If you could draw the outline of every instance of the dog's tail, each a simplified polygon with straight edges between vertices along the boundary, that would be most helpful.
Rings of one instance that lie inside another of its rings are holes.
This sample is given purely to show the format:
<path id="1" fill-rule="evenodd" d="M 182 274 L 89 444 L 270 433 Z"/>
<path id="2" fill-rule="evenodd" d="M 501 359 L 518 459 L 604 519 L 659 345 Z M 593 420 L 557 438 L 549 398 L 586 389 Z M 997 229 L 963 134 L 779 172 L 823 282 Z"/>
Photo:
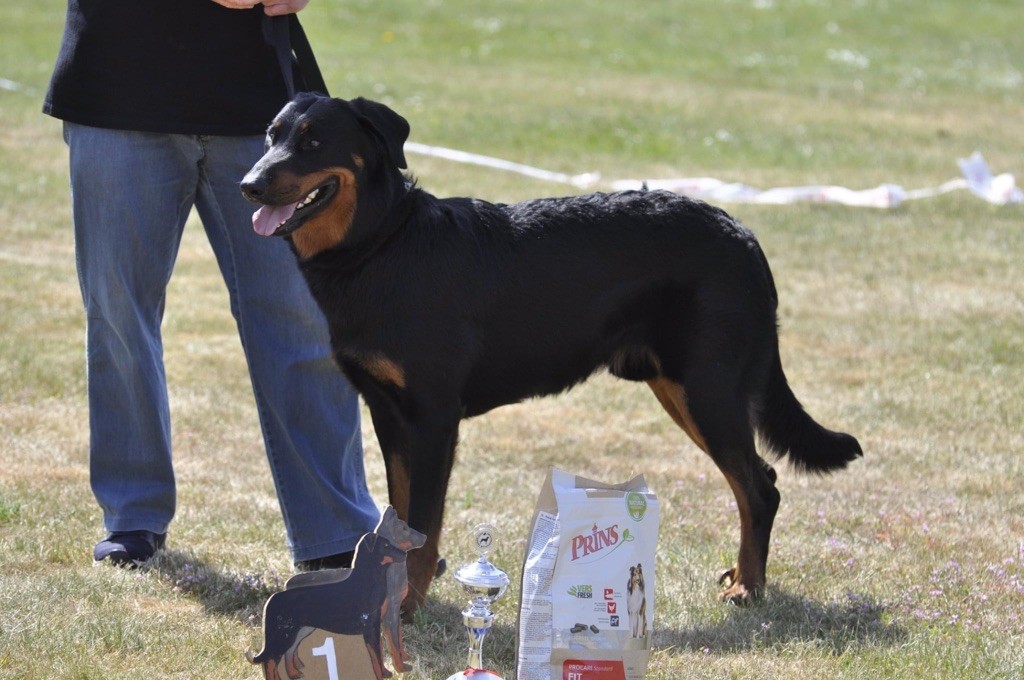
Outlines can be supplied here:
<path id="1" fill-rule="evenodd" d="M 250 648 L 245 651 L 245 656 L 250 663 L 256 664 L 260 664 L 271 658 L 266 648 L 266 647 L 257 654 Z"/>
<path id="2" fill-rule="evenodd" d="M 780 457 L 788 454 L 790 462 L 799 470 L 821 474 L 844 468 L 852 461 L 863 455 L 859 442 L 851 435 L 826 429 L 819 424 L 806 412 L 793 393 L 786 379 L 777 350 L 763 397 L 755 408 L 757 429 L 768 449 Z"/>

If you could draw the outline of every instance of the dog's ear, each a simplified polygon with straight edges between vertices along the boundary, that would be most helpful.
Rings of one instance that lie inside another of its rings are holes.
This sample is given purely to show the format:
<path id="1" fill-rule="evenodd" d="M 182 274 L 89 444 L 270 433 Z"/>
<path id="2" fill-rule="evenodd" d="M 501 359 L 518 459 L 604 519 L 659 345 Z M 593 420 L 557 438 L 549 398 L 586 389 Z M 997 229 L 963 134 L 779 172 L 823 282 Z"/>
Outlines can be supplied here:
<path id="1" fill-rule="evenodd" d="M 406 119 L 395 112 L 385 105 L 359 97 L 349 102 L 357 114 L 360 122 L 366 127 L 381 141 L 392 162 L 400 168 L 404 170 L 407 166 L 403 148 L 410 131 L 410 127 Z"/>

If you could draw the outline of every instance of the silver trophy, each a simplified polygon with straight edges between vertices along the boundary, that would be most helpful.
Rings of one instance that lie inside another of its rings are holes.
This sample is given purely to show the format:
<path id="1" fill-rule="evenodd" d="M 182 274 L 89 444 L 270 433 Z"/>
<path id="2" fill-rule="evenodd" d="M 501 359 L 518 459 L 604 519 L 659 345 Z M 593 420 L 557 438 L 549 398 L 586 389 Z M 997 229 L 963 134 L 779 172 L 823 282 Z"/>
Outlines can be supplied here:
<path id="1" fill-rule="evenodd" d="M 484 669 L 482 654 L 484 640 L 492 626 L 494 615 L 488 608 L 504 594 L 509 584 L 509 576 L 489 562 L 487 556 L 493 546 L 495 533 L 494 529 L 491 525 L 481 524 L 474 529 L 475 544 L 480 555 L 477 560 L 458 569 L 454 576 L 471 598 L 468 607 L 462 611 L 469 639 L 469 650 L 466 670 L 450 676 L 447 680 L 475 680 L 502 679 L 495 672 Z"/>

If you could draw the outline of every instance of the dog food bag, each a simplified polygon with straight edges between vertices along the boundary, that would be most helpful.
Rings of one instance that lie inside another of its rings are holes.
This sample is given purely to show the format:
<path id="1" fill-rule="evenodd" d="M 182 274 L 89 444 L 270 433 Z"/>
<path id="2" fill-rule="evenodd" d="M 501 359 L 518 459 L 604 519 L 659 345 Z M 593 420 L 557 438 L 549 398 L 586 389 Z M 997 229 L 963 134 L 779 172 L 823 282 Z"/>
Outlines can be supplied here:
<path id="1" fill-rule="evenodd" d="M 655 586 L 654 567 L 659 525 L 659 503 L 641 475 L 621 484 L 607 484 L 586 479 L 552 468 L 547 477 L 534 514 L 522 576 L 520 610 L 517 634 L 517 680 L 640 680 L 646 671 L 650 650 Z"/>

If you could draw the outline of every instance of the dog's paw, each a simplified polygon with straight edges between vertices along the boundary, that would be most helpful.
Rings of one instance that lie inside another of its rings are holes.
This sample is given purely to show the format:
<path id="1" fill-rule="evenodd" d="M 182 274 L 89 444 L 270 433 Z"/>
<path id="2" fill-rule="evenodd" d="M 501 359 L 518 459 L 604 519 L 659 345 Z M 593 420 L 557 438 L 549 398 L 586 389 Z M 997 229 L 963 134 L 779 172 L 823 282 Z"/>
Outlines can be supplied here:
<path id="1" fill-rule="evenodd" d="M 756 598 L 744 585 L 738 583 L 731 586 L 718 595 L 719 600 L 725 602 L 739 606 L 745 607 L 751 605 Z"/>
<path id="2" fill-rule="evenodd" d="M 726 588 L 718 597 L 720 601 L 726 602 L 739 606 L 747 606 L 752 604 L 760 598 L 763 587 L 751 587 L 744 583 L 737 566 L 722 571 L 718 578 L 718 584 Z"/>
<path id="3" fill-rule="evenodd" d="M 297 651 L 290 653 L 286 653 L 285 668 L 289 680 L 298 680 L 303 677 L 302 669 L 304 665 L 298 657 L 298 652 Z"/>

